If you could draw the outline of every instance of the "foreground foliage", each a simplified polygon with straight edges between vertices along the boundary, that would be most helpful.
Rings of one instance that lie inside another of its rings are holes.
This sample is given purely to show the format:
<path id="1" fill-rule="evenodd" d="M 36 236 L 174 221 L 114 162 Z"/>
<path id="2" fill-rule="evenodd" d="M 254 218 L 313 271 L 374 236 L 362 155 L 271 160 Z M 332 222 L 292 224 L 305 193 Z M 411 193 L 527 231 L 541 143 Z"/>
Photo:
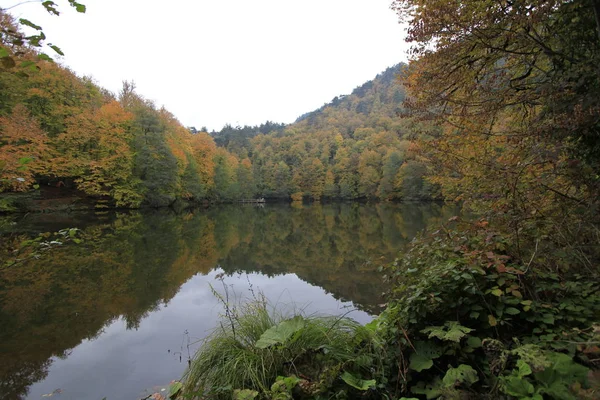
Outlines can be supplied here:
<path id="1" fill-rule="evenodd" d="M 285 316 L 269 310 L 265 299 L 257 299 L 253 302 L 236 307 L 225 303 L 226 313 L 219 326 L 207 339 L 195 357 L 185 377 L 183 392 L 185 397 L 235 399 L 267 398 L 278 399 L 305 398 L 318 398 L 329 394 L 333 390 L 345 393 L 366 391 L 376 386 L 376 380 L 361 379 L 383 360 L 382 348 L 371 330 L 343 317 L 324 317 L 295 315 Z"/>
<path id="2" fill-rule="evenodd" d="M 417 240 L 403 257 L 387 269 L 389 279 L 394 283 L 389 306 L 379 319 L 379 328 L 387 338 L 388 346 L 397 350 L 390 369 L 397 371 L 398 387 L 401 392 L 433 398 L 481 398 L 556 399 L 595 398 L 599 395 L 598 376 L 589 372 L 599 368 L 600 312 L 600 280 L 596 274 L 546 272 L 524 264 L 506 250 L 512 248 L 506 237 L 489 228 L 485 220 L 473 226 L 462 226 L 455 230 L 442 230 Z"/>

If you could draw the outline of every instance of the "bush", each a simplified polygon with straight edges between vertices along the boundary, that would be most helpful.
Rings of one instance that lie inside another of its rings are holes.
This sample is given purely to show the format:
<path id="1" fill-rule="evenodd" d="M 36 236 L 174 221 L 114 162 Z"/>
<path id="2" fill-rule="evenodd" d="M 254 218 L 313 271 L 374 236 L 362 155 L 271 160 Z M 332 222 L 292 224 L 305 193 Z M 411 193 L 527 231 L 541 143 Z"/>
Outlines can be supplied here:
<path id="1" fill-rule="evenodd" d="M 393 284 L 388 307 L 377 321 L 379 332 L 386 339 L 387 353 L 395 356 L 387 364 L 396 369 L 398 392 L 424 396 L 428 399 L 443 398 L 475 398 L 564 399 L 593 398 L 598 395 L 587 378 L 590 368 L 598 369 L 599 342 L 600 284 L 598 276 L 578 274 L 575 270 L 562 275 L 533 268 L 532 260 L 526 264 L 508 254 L 510 244 L 505 237 L 490 229 L 486 221 L 456 230 L 442 230 L 416 239 L 408 251 L 385 271 Z"/>
<path id="2" fill-rule="evenodd" d="M 225 313 L 218 327 L 205 341 L 195 356 L 184 378 L 183 396 L 199 398 L 268 398 L 279 399 L 294 398 L 314 398 L 327 393 L 343 393 L 349 395 L 374 389 L 378 382 L 372 379 L 362 379 L 362 377 L 371 377 L 378 368 L 379 360 L 383 359 L 380 346 L 372 330 L 344 317 L 326 317 L 282 314 L 275 310 L 270 311 L 265 299 L 260 299 L 233 307 L 225 302 Z"/>

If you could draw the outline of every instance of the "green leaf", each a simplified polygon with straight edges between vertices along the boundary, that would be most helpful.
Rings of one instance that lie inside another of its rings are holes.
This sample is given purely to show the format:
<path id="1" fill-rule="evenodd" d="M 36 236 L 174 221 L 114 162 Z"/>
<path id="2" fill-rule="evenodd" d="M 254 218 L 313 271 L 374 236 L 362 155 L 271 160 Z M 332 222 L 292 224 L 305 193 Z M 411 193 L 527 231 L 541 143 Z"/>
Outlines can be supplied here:
<path id="1" fill-rule="evenodd" d="M 459 383 L 465 383 L 468 387 L 479 380 L 479 379 L 476 371 L 470 366 L 465 364 L 461 364 L 456 368 L 450 368 L 446 373 L 443 379 L 444 387 L 452 387 Z"/>
<path id="2" fill-rule="evenodd" d="M 359 390 L 364 391 L 376 386 L 376 380 L 364 380 L 356 377 L 348 372 L 344 372 L 340 378 L 347 384 Z"/>
<path id="3" fill-rule="evenodd" d="M 470 333 L 473 329 L 468 328 L 461 325 L 457 322 L 453 321 L 450 321 L 445 323 L 444 327 L 435 326 L 426 328 L 420 331 L 423 333 L 429 333 L 429 338 L 435 337 L 441 340 L 457 342 L 458 343 L 466 334 Z"/>
<path id="4" fill-rule="evenodd" d="M 510 376 L 502 378 L 503 382 L 503 392 L 511 396 L 519 398 L 523 398 L 528 396 L 534 393 L 534 387 L 528 380 L 524 379 L 512 375 Z"/>
<path id="5" fill-rule="evenodd" d="M 51 57 L 44 53 L 40 53 L 37 57 L 41 60 L 52 62 L 54 61 Z"/>
<path id="6" fill-rule="evenodd" d="M 64 56 L 64 54 L 62 50 L 57 46 L 55 45 L 49 44 L 50 49 L 51 48 L 57 53 L 62 56 Z"/>
<path id="7" fill-rule="evenodd" d="M 516 315 L 520 313 L 520 310 L 517 309 L 513 307 L 507 307 L 504 312 L 507 314 L 512 315 Z"/>
<path id="8" fill-rule="evenodd" d="M 488 317 L 489 325 L 493 327 L 497 325 L 497 321 L 495 317 L 494 316 L 490 314 Z"/>
<path id="9" fill-rule="evenodd" d="M 413 353 L 410 357 L 410 363 L 409 368 L 418 372 L 431 368 L 433 366 L 433 362 L 432 358 L 426 356 L 421 354 Z"/>
<path id="10" fill-rule="evenodd" d="M 554 324 L 554 316 L 551 314 L 544 314 L 542 317 L 542 322 L 543 322 L 547 324 Z"/>
<path id="11" fill-rule="evenodd" d="M 258 396 L 258 392 L 253 390 L 247 389 L 242 390 L 238 389 L 235 389 L 233 393 L 233 399 L 236 400 L 251 400 L 257 397 Z"/>
<path id="12" fill-rule="evenodd" d="M 532 373 L 532 371 L 529 365 L 524 361 L 520 359 L 517 361 L 518 373 L 519 378 L 522 378 Z"/>
<path id="13" fill-rule="evenodd" d="M 2 58 L 9 57 L 9 53 L 4 47 L 0 47 L 0 58 Z"/>
<path id="14" fill-rule="evenodd" d="M 41 31 L 42 29 L 42 27 L 33 23 L 30 21 L 26 19 L 21 18 L 19 21 L 22 25 L 28 26 L 36 30 Z"/>
<path id="15" fill-rule="evenodd" d="M 478 348 L 482 347 L 482 340 L 478 337 L 474 336 L 470 336 L 467 340 L 467 345 L 472 348 Z"/>
<path id="16" fill-rule="evenodd" d="M 55 6 L 57 4 L 52 1 L 44 1 L 42 4 L 50 14 L 57 15 L 57 16 L 60 14 Z"/>
<path id="17" fill-rule="evenodd" d="M 500 289 L 495 289 L 491 291 L 492 294 L 498 297 L 502 296 L 503 295 L 503 291 Z"/>
<path id="18" fill-rule="evenodd" d="M 415 348 L 415 352 L 410 355 L 410 361 L 409 368 L 415 371 L 420 372 L 427 369 L 431 368 L 433 365 L 433 359 L 440 357 L 443 353 L 441 348 L 434 343 L 430 342 L 424 342 L 420 341 L 414 343 Z"/>
<path id="19" fill-rule="evenodd" d="M 259 348 L 264 349 L 270 346 L 284 343 L 305 326 L 304 318 L 300 316 L 297 316 L 291 319 L 283 321 L 277 325 L 268 329 L 264 332 L 256 343 L 256 347 Z"/>
<path id="20" fill-rule="evenodd" d="M 86 6 L 73 0 L 69 0 L 69 3 L 75 8 L 77 12 L 84 13 L 86 12 Z"/>
<path id="21" fill-rule="evenodd" d="M 298 383 L 303 381 L 294 375 L 285 377 L 281 376 L 276 377 L 276 381 L 271 387 L 271 391 L 276 392 L 290 392 Z"/>
<path id="22" fill-rule="evenodd" d="M 548 387 L 552 386 L 556 382 L 562 382 L 564 386 L 567 382 L 584 381 L 589 371 L 587 368 L 573 361 L 571 357 L 565 354 L 553 352 L 545 352 L 546 359 L 552 364 L 543 370 L 534 374 L 536 380 Z"/>

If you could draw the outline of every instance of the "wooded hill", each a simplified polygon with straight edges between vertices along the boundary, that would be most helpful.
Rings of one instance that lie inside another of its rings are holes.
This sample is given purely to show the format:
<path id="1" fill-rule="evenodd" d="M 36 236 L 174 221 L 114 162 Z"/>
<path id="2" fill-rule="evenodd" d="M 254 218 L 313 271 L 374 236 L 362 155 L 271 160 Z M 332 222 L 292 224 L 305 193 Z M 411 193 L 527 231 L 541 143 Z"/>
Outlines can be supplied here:
<path id="1" fill-rule="evenodd" d="M 435 188 L 422 179 L 427 172 L 427 163 L 409 137 L 414 127 L 410 120 L 400 117 L 405 92 L 395 78 L 404 66 L 395 66 L 356 89 L 350 95 L 338 97 L 318 110 L 304 115 L 289 126 L 269 122 L 257 127 L 234 128 L 229 126 L 211 134 L 184 127 L 174 115 L 138 94 L 132 82 L 125 82 L 119 93 L 114 94 L 100 87 L 90 77 L 79 77 L 67 67 L 42 59 L 36 49 L 26 44 L 15 44 L 9 35 L 3 33 L 0 40 L 3 50 L 11 55 L 11 63 L 0 67 L 0 193 L 45 191 L 50 188 L 65 192 L 74 191 L 104 207 L 169 206 L 180 200 L 193 202 L 216 201 L 231 201 L 261 197 L 298 200 L 302 199 L 341 198 L 422 199 L 436 196 Z M 18 30 L 14 20 L 7 14 L 1 14 L 2 32 Z M 11 202 L 6 199 L 0 201 L 0 209 L 11 210 Z"/>
<path id="2" fill-rule="evenodd" d="M 349 95 L 335 97 L 332 101 L 317 110 L 303 115 L 294 123 L 285 127 L 271 125 L 271 133 L 259 134 L 265 127 L 226 128 L 220 132 L 212 132 L 214 139 L 239 157 L 249 156 L 254 167 L 256 192 L 266 197 L 302 199 L 307 198 L 318 200 L 322 198 L 360 199 L 429 199 L 438 197 L 437 188 L 424 180 L 428 168 L 425 156 L 411 139 L 417 135 L 426 140 L 427 134 L 423 126 L 402 115 L 405 93 L 397 78 L 406 67 L 403 63 L 386 70 L 374 79 L 358 87 Z"/>

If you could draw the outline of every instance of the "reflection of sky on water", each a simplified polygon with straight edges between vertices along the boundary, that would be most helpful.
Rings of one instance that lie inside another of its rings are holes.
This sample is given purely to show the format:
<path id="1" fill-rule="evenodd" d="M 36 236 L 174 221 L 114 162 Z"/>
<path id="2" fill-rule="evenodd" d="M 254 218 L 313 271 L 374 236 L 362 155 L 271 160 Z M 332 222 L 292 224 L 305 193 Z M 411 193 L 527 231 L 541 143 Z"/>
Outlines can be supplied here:
<path id="1" fill-rule="evenodd" d="M 149 390 L 156 386 L 165 387 L 171 380 L 179 378 L 186 368 L 188 335 L 192 354 L 200 346 L 198 342 L 214 328 L 222 306 L 211 292 L 210 284 L 220 293 L 225 292 L 222 283 L 214 278 L 222 271 L 218 270 L 205 275 L 196 275 L 181 287 L 177 295 L 167 304 L 152 312 L 142 320 L 137 330 L 127 330 L 125 321 L 121 319 L 107 326 L 97 338 L 91 341 L 87 340 L 75 347 L 66 359 L 54 359 L 46 379 L 31 386 L 27 399 L 38 399 L 60 388 L 63 392 L 55 397 L 62 399 L 135 399 L 143 397 L 145 388 Z M 270 302 L 283 312 L 301 309 L 304 314 L 329 314 L 340 315 L 349 312 L 348 316 L 362 323 L 368 323 L 372 318 L 363 311 L 355 310 L 351 302 L 340 302 L 321 288 L 306 283 L 293 274 L 280 275 L 271 278 L 258 273 L 225 276 L 224 282 L 238 298 L 252 298 L 249 281 L 255 293 L 262 292 Z"/>

